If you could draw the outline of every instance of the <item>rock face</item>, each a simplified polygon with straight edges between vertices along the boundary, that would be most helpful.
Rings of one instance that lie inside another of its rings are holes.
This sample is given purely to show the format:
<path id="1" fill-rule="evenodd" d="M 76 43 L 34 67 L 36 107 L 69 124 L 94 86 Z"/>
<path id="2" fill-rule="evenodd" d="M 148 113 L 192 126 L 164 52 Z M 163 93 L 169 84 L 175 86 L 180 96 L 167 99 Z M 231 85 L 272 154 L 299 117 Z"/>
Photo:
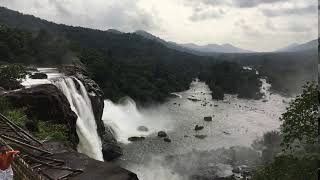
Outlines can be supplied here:
<path id="1" fill-rule="evenodd" d="M 79 142 L 78 137 L 76 131 L 76 123 L 77 117 L 75 113 L 71 110 L 70 105 L 68 101 L 62 92 L 55 86 L 51 84 L 45 84 L 26 89 L 22 89 L 17 91 L 11 91 L 1 95 L 6 98 L 13 106 L 18 107 L 26 107 L 26 113 L 29 119 L 34 120 L 51 121 L 55 123 L 66 124 L 69 128 L 69 133 L 70 141 L 75 145 Z M 31 126 L 33 124 L 28 124 Z"/>
<path id="2" fill-rule="evenodd" d="M 122 155 L 122 151 L 120 147 L 118 145 L 116 139 L 115 139 L 113 130 L 109 127 L 105 127 L 102 118 L 104 106 L 104 93 L 96 82 L 89 78 L 86 69 L 80 66 L 65 66 L 63 69 L 66 75 L 70 76 L 74 76 L 81 81 L 84 85 L 88 93 L 92 106 L 97 126 L 97 130 L 102 142 L 102 152 L 105 160 L 112 160 Z"/>
<path id="3" fill-rule="evenodd" d="M 34 79 L 47 79 L 48 78 L 47 74 L 43 73 L 35 73 L 29 76 L 31 77 L 29 78 Z"/>
<path id="4" fill-rule="evenodd" d="M 103 162 L 95 160 L 90 158 L 84 154 L 79 153 L 73 150 L 66 146 L 64 142 L 58 141 L 47 141 L 44 143 L 44 147 L 51 152 L 55 153 L 52 158 L 60 159 L 65 161 L 65 166 L 76 169 L 81 169 L 84 171 L 80 174 L 67 178 L 74 180 L 88 180 L 92 179 L 97 180 L 138 180 L 137 175 L 110 162 Z M 46 171 L 46 173 L 55 179 L 60 178 L 62 174 L 60 170 L 56 171 L 52 170 L 50 171 Z"/>
<path id="5" fill-rule="evenodd" d="M 167 137 L 167 134 L 163 131 L 159 131 L 158 133 L 158 137 Z"/>
<path id="6" fill-rule="evenodd" d="M 204 126 L 202 126 L 196 125 L 194 129 L 196 131 L 198 131 L 204 129 Z"/>
<path id="7" fill-rule="evenodd" d="M 140 126 L 136 129 L 139 131 L 146 132 L 148 131 L 148 128 L 144 126 Z"/>
<path id="8" fill-rule="evenodd" d="M 212 121 L 212 116 L 206 116 L 208 117 L 204 117 L 204 121 L 207 121 L 208 122 Z"/>
<path id="9" fill-rule="evenodd" d="M 134 137 L 129 137 L 128 140 L 131 141 L 140 141 L 145 140 L 145 137 L 141 137 L 133 136 Z"/>

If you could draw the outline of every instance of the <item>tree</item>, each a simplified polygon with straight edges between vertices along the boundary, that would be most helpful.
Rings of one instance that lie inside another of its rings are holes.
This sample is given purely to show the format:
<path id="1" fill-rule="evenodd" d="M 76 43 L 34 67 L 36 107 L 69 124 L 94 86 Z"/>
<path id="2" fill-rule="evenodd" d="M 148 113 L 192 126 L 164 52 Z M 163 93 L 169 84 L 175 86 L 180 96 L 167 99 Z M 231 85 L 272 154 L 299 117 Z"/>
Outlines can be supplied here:
<path id="1" fill-rule="evenodd" d="M 24 79 L 28 73 L 27 72 L 24 66 L 17 64 L 8 64 L 10 65 L 6 65 L 0 66 L 0 86 L 6 89 L 15 89 L 20 87 L 20 83 L 21 79 Z"/>
<path id="2" fill-rule="evenodd" d="M 280 119 L 283 123 L 281 130 L 283 134 L 283 141 L 282 145 L 287 149 L 292 149 L 292 145 L 297 141 L 302 143 L 313 144 L 317 143 L 317 138 L 319 135 L 318 129 L 319 99 L 318 101 L 319 95 L 319 91 L 318 86 L 314 83 L 308 83 L 304 87 L 303 93 L 301 95 L 297 96 L 295 100 L 291 102 L 287 110 Z"/>

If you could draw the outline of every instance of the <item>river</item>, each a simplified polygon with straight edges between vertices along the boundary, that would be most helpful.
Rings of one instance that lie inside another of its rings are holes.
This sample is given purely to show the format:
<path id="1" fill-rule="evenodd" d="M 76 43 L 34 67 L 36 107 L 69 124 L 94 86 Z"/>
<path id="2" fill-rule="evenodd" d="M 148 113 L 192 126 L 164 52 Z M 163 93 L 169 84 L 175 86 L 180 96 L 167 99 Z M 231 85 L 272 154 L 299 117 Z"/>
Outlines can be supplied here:
<path id="1" fill-rule="evenodd" d="M 211 95 L 211 91 L 205 83 L 197 81 L 192 82 L 188 91 L 174 93 L 177 97 L 171 98 L 164 104 L 143 109 L 138 109 L 133 101 L 129 99 L 120 104 L 115 104 L 107 100 L 105 102 L 105 109 L 103 117 L 105 123 L 111 125 L 116 132 L 118 141 L 122 143 L 124 154 L 117 162 L 122 166 L 138 174 L 138 177 L 143 180 L 155 179 L 153 180 L 187 179 L 192 175 L 198 173 L 200 167 L 205 167 L 212 166 L 217 176 L 227 176 L 231 174 L 231 165 L 227 163 L 225 159 L 218 157 L 225 153 L 220 149 L 226 149 L 237 146 L 249 149 L 246 153 L 251 152 L 250 148 L 253 141 L 260 137 L 266 132 L 279 129 L 280 125 L 279 116 L 284 112 L 287 105 L 288 99 L 277 94 L 271 94 L 269 91 L 270 85 L 263 79 L 261 79 L 262 83 L 261 91 L 266 95 L 260 100 L 253 100 L 239 99 L 234 95 L 227 95 L 223 101 L 212 100 Z M 172 142 L 165 142 L 163 138 L 157 137 L 157 131 L 164 130 Z M 134 136 L 146 138 L 140 141 L 129 142 L 128 138 Z M 136 130 L 140 125 L 148 128 L 148 132 Z M 204 121 L 204 116 L 211 116 L 213 117 L 211 122 Z M 196 131 L 194 129 L 196 125 L 205 127 L 202 130 Z M 253 157 L 258 154 L 253 152 L 249 156 Z M 193 101 L 189 99 L 197 99 Z"/>

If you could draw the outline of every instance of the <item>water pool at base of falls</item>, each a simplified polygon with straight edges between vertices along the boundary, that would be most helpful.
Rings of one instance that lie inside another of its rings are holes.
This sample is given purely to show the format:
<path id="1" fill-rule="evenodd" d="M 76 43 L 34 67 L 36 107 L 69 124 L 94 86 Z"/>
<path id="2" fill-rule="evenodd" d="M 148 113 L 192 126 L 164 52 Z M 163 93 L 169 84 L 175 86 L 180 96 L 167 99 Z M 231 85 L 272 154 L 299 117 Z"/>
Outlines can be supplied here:
<path id="1" fill-rule="evenodd" d="M 123 143 L 124 154 L 117 162 L 122 166 L 138 174 L 138 177 L 143 180 L 153 179 L 157 180 L 174 179 L 186 179 L 192 174 L 194 170 L 202 166 L 213 171 L 220 176 L 226 176 L 231 174 L 231 165 L 220 158 L 225 152 L 229 152 L 228 148 L 237 146 L 243 148 L 238 151 L 249 151 L 253 141 L 260 137 L 266 132 L 279 129 L 280 123 L 279 118 L 287 105 L 285 102 L 286 98 L 276 94 L 270 94 L 268 90 L 271 86 L 263 79 L 261 79 L 262 83 L 261 92 L 265 93 L 264 99 L 256 100 L 239 99 L 234 95 L 227 95 L 223 101 L 212 100 L 211 96 L 211 92 L 206 84 L 202 82 L 196 81 L 192 83 L 189 90 L 178 93 L 176 98 L 171 98 L 164 104 L 144 109 L 138 109 L 132 100 L 128 100 L 121 104 L 115 104 L 107 100 L 105 102 L 105 108 L 103 118 L 105 123 L 111 126 L 118 135 L 117 140 Z M 165 131 L 172 142 L 167 142 L 157 136 L 157 132 L 161 130 Z M 126 140 L 132 136 L 144 136 L 146 140 L 131 142 Z M 149 131 L 143 132 L 136 130 L 140 126 L 148 127 Z M 195 125 L 204 126 L 204 130 L 194 131 Z M 209 116 L 213 117 L 211 122 L 204 121 L 204 116 Z M 187 98 L 194 98 L 201 101 L 192 101 Z"/>

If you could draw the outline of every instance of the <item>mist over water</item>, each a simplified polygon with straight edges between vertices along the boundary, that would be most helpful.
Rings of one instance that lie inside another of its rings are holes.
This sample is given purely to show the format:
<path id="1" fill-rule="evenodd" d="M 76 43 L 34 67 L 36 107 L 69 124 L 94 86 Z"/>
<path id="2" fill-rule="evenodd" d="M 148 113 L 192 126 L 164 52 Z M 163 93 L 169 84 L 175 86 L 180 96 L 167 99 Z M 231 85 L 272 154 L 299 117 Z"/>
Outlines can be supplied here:
<path id="1" fill-rule="evenodd" d="M 232 174 L 231 170 L 233 165 L 254 165 L 260 157 L 259 152 L 253 150 L 251 147 L 252 142 L 263 135 L 266 132 L 278 129 L 280 125 L 279 117 L 285 110 L 287 99 L 279 95 L 269 93 L 270 86 L 265 79 L 261 79 L 262 83 L 261 91 L 264 95 L 263 99 L 259 100 L 243 99 L 239 99 L 234 95 L 226 95 L 223 101 L 212 100 L 210 90 L 206 84 L 202 82 L 195 81 L 190 85 L 190 89 L 186 91 L 175 93 L 178 97 L 169 99 L 165 104 L 145 109 L 138 109 L 133 100 L 127 99 L 120 104 L 116 104 L 106 99 L 103 119 L 105 124 L 111 126 L 115 131 L 118 141 L 123 142 L 124 155 L 116 162 L 120 165 L 138 174 L 139 179 L 146 180 L 152 179 L 157 180 L 182 180 L 196 178 L 197 176 L 218 177 L 224 177 Z M 157 131 L 164 130 L 172 141 L 170 143 L 166 142 L 161 138 L 157 137 Z M 126 139 L 133 136 L 143 136 L 147 138 L 142 141 L 130 142 Z M 213 116 L 213 122 L 205 122 L 202 118 L 206 116 Z M 148 128 L 149 132 L 143 132 L 136 130 L 140 126 L 144 126 Z M 195 125 L 205 126 L 203 130 L 199 131 L 194 130 Z M 199 101 L 192 101 L 187 98 L 197 98 Z"/>
<path id="2" fill-rule="evenodd" d="M 157 132 L 164 129 L 168 130 L 173 129 L 174 123 L 171 119 L 170 116 L 163 107 L 151 107 L 147 109 L 138 109 L 136 103 L 132 99 L 127 97 L 122 100 L 120 104 L 116 104 L 109 100 L 105 100 L 104 105 L 103 120 L 106 126 L 110 126 L 113 130 L 118 141 L 122 143 L 129 143 L 128 138 L 134 136 L 138 137 L 142 136 L 144 137 Z M 138 127 L 147 127 L 147 131 L 138 131 Z"/>

